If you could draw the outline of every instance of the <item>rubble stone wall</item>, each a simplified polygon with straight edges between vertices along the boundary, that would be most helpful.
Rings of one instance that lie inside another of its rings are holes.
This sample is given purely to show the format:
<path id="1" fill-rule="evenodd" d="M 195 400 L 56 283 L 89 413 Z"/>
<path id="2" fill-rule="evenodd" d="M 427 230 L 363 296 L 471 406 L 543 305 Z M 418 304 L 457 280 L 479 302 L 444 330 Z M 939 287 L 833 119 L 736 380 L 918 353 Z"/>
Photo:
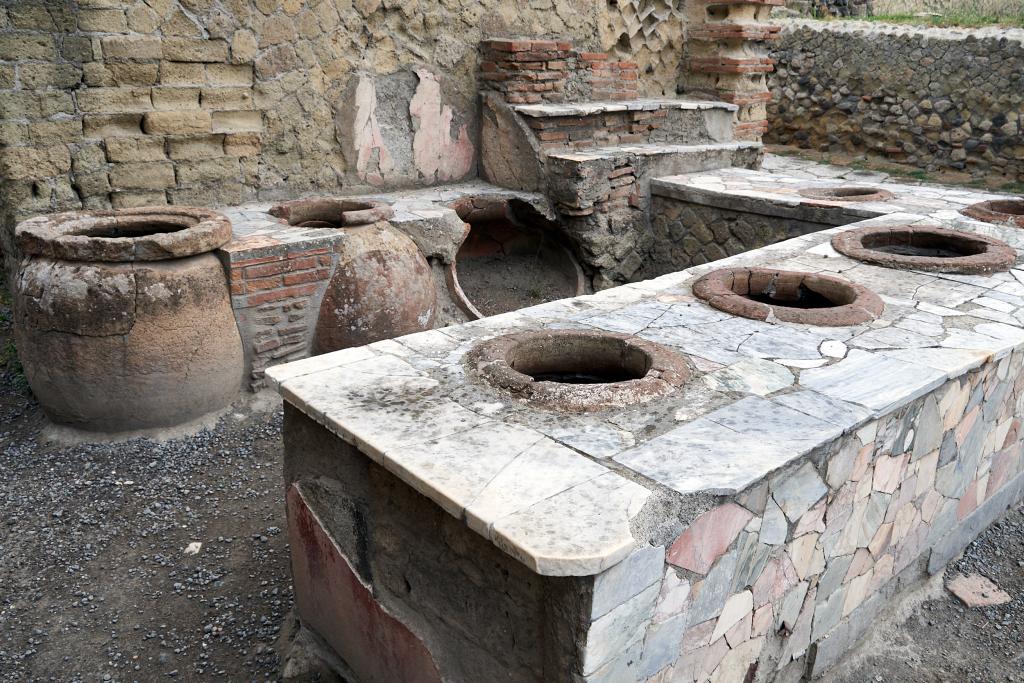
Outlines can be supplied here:
<path id="1" fill-rule="evenodd" d="M 0 0 L 0 200 L 4 233 L 28 216 L 60 210 L 173 203 L 227 206 L 259 198 L 286 198 L 314 191 L 346 192 L 450 182 L 475 175 L 478 143 L 478 42 L 489 36 L 565 36 L 583 50 L 603 51 L 618 40 L 611 17 L 621 10 L 601 1 L 557 0 L 525 4 L 500 0 L 402 3 L 361 0 Z M 665 94 L 678 66 L 678 38 L 651 41 L 638 75 L 640 94 Z M 678 22 L 678 11 L 658 4 L 643 16 L 646 36 L 663 22 Z M 657 73 L 645 70 L 653 58 L 660 65 Z"/>
<path id="2" fill-rule="evenodd" d="M 959 170 L 978 176 L 1004 176 L 1008 182 L 1024 182 L 1024 30 L 998 29 L 961 30 L 887 26 L 863 23 L 797 21 L 785 23 L 781 40 L 773 54 L 779 65 L 770 78 L 773 99 L 769 107 L 770 128 L 765 141 L 819 150 L 882 156 L 930 170 Z"/>
<path id="3" fill-rule="evenodd" d="M 648 279 L 769 245 L 801 235 L 833 227 L 829 224 L 780 217 L 690 203 L 654 194 L 652 198 L 652 238 L 646 245 L 646 251 L 640 278 Z"/>

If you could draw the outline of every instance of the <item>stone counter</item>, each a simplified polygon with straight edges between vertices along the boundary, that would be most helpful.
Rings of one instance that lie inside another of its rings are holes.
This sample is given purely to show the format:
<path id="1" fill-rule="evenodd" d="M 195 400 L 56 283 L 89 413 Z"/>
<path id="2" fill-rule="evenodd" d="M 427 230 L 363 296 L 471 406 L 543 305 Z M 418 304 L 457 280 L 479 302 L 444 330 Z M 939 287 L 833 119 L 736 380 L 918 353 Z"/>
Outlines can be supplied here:
<path id="1" fill-rule="evenodd" d="M 896 182 L 886 174 L 813 163 L 769 154 L 761 170 L 734 168 L 661 177 L 651 183 L 651 233 L 644 256 L 642 274 L 651 277 L 716 260 L 801 235 L 884 215 L 903 212 L 927 216 L 940 220 L 959 218 L 960 210 L 972 204 L 1005 196 L 965 188 Z M 827 190 L 842 187 L 876 188 L 892 195 L 889 199 L 869 201 L 841 201 L 806 197 L 801 194 L 802 189 Z"/>
<path id="2" fill-rule="evenodd" d="M 624 681 L 661 680 L 701 681 L 784 680 L 817 675 L 835 664 L 894 595 L 941 567 L 1021 493 L 1019 424 L 1024 352 L 1024 270 L 973 277 L 893 270 L 848 260 L 828 244 L 836 227 L 658 279 L 271 368 L 267 375 L 286 400 L 285 467 L 298 615 L 362 678 L 397 680 Z M 679 390 L 651 402 L 584 413 L 554 412 L 518 400 L 467 375 L 466 355 L 478 342 L 505 333 L 538 329 L 606 330 L 663 345 L 686 356 L 691 377 Z M 874 322 L 846 327 L 815 327 L 732 317 L 693 298 L 691 284 L 714 267 L 756 265 L 837 275 L 880 294 L 886 308 Z M 1017 231 L 952 217 L 942 220 L 947 227 L 994 236 L 1024 249 Z M 867 221 L 876 224 L 936 222 L 936 218 L 897 213 Z"/>

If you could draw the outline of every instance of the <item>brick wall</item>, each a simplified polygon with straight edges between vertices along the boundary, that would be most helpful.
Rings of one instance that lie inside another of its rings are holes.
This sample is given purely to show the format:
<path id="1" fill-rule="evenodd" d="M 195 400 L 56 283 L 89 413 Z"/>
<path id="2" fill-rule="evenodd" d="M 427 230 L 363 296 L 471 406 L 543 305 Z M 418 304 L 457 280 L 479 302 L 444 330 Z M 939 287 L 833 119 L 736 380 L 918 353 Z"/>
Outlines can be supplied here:
<path id="1" fill-rule="evenodd" d="M 269 366 L 309 356 L 321 299 L 335 267 L 332 248 L 323 244 L 279 245 L 262 249 L 251 249 L 243 243 L 236 246 L 230 244 L 223 252 L 226 257 L 233 306 L 246 347 L 251 349 L 250 386 L 255 390 L 264 387 L 264 372 Z"/>
<path id="2" fill-rule="evenodd" d="M 723 3 L 716 0 L 693 0 L 688 6 L 687 58 L 684 67 L 680 72 L 679 86 L 682 91 L 739 105 L 734 130 L 735 138 L 741 140 L 759 140 L 768 127 L 766 104 L 771 99 L 766 77 L 774 68 L 774 60 L 769 53 L 769 44 L 778 38 L 780 29 L 770 18 L 771 9 L 782 4 L 784 0 L 733 0 Z"/>
<path id="3" fill-rule="evenodd" d="M 638 63 L 631 61 L 617 61 L 612 59 L 605 53 L 584 52 L 579 54 L 580 64 L 588 70 L 585 77 L 590 82 L 590 97 L 594 100 L 627 100 L 639 97 L 638 82 Z"/>
<path id="4" fill-rule="evenodd" d="M 647 142 L 653 132 L 662 128 L 668 120 L 669 110 L 660 109 L 655 111 L 606 112 L 590 115 L 531 118 L 527 120 L 528 125 L 535 130 L 542 149 L 555 149 L 559 148 L 582 149 L 593 147 Z"/>
<path id="5" fill-rule="evenodd" d="M 634 99 L 639 97 L 639 68 L 636 62 L 612 60 L 606 52 L 577 51 L 570 40 L 491 39 L 481 42 L 480 80 L 483 87 L 503 94 L 505 100 L 511 104 L 525 104 Z"/>
<path id="6" fill-rule="evenodd" d="M 481 42 L 480 78 L 484 87 L 503 93 L 506 101 L 513 104 L 527 104 L 564 101 L 566 82 L 577 65 L 572 41 L 559 41 L 516 39 L 494 39 Z"/>

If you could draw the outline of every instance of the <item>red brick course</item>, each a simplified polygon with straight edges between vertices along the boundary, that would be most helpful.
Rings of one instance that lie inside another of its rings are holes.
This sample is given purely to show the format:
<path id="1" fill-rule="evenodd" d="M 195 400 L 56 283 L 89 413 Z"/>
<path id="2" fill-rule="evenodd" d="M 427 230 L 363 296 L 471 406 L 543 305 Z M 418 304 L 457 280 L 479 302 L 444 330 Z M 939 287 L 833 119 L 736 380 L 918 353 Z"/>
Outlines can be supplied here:
<path id="1" fill-rule="evenodd" d="M 242 259 L 229 263 L 229 281 L 235 309 L 254 329 L 253 357 L 250 384 L 254 390 L 264 386 L 264 371 L 270 365 L 307 356 L 310 341 L 308 331 L 313 328 L 309 315 L 316 315 L 309 305 L 312 299 L 331 277 L 333 261 L 330 247 L 286 251 L 282 249 L 271 255 Z"/>

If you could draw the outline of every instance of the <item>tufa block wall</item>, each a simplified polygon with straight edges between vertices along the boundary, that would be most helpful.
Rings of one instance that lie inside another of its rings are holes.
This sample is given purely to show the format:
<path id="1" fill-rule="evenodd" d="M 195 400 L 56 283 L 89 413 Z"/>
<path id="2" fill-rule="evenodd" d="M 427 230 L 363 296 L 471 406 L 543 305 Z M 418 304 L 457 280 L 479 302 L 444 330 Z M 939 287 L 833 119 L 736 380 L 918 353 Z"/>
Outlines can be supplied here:
<path id="1" fill-rule="evenodd" d="M 363 0 L 0 0 L 0 195 L 4 228 L 32 215 L 62 210 L 172 203 L 221 205 L 295 196 L 303 193 L 436 184 L 475 175 L 478 140 L 477 44 L 488 35 L 567 36 L 586 50 L 599 50 L 616 41 L 608 5 L 580 0 L 554 0 L 526 5 L 499 0 L 404 3 Z M 633 71 L 645 94 L 665 94 L 675 75 L 665 64 L 678 64 L 677 44 L 660 39 L 651 44 L 666 53 L 660 75 Z M 675 10 L 645 19 L 648 29 L 679 20 Z"/>

